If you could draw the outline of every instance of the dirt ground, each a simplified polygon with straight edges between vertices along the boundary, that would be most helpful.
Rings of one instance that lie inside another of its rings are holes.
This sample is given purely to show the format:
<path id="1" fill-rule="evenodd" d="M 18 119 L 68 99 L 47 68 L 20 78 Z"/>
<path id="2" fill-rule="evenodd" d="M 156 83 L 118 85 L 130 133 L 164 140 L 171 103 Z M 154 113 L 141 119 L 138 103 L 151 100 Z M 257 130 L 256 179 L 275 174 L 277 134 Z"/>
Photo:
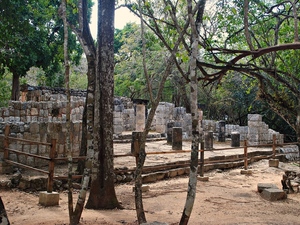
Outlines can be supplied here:
<path id="1" fill-rule="evenodd" d="M 218 169 L 204 174 L 210 178 L 208 182 L 197 182 L 197 193 L 192 214 L 189 221 L 189 224 L 215 225 L 220 224 L 277 224 L 300 224 L 300 193 L 290 194 L 286 200 L 271 202 L 263 199 L 257 192 L 257 183 L 274 183 L 281 189 L 281 181 L 284 170 L 289 170 L 300 171 L 300 168 L 291 163 L 280 163 L 279 168 L 273 168 L 268 166 L 268 160 L 262 160 L 248 166 L 253 171 L 252 175 L 240 175 L 241 168 L 223 171 Z M 68 224 L 68 218 L 67 195 L 65 192 L 60 193 L 60 201 L 59 206 L 46 208 L 38 204 L 38 193 L 27 193 L 16 190 L 1 190 L 0 194 L 4 203 L 11 224 L 18 225 L 57 225 Z M 173 225 L 178 224 L 185 204 L 188 176 L 165 180 L 149 184 L 150 190 L 143 194 L 144 209 L 146 210 L 146 217 L 149 222 L 158 221 L 168 223 Z M 123 210 L 90 210 L 84 209 L 81 220 L 81 224 L 93 225 L 98 224 L 110 225 L 125 224 L 130 225 L 137 224 L 134 201 L 133 184 L 128 183 L 115 186 L 117 195 L 124 208 Z M 74 192 L 74 198 L 76 201 L 76 193 Z"/>

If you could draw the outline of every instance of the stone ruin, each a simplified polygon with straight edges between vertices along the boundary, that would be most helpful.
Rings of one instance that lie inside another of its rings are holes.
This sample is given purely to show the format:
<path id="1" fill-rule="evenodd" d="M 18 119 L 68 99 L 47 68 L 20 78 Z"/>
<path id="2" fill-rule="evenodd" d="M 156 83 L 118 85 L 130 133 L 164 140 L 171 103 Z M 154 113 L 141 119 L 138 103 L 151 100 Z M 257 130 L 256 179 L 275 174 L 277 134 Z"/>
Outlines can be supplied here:
<path id="1" fill-rule="evenodd" d="M 65 142 L 66 126 L 66 113 L 67 99 L 64 89 L 56 88 L 35 87 L 27 86 L 22 92 L 20 101 L 10 101 L 8 108 L 0 108 L 0 134 L 3 134 L 5 125 L 9 123 L 11 131 L 10 135 L 15 137 L 44 142 L 49 142 L 53 139 L 57 139 L 57 148 L 58 156 L 66 156 Z M 173 121 L 176 127 L 181 127 L 184 140 L 191 138 L 191 114 L 187 113 L 185 107 L 175 107 L 174 104 L 166 102 L 160 102 L 156 111 L 154 119 L 150 131 L 158 133 L 165 138 L 167 131 L 167 124 Z M 248 140 L 249 145 L 263 144 L 272 143 L 272 137 L 275 133 L 278 143 L 283 143 L 283 135 L 268 128 L 268 125 L 262 121 L 262 116 L 257 114 L 248 114 L 248 126 L 242 126 L 226 124 L 225 133 L 225 137 L 230 137 L 232 132 L 238 132 L 240 135 L 240 140 Z M 145 102 L 141 106 L 138 101 L 132 101 L 131 99 L 123 97 L 115 97 L 114 102 L 114 135 L 116 139 L 126 132 L 136 131 L 137 127 L 137 110 L 141 110 L 144 106 L 145 118 L 148 112 Z M 71 90 L 71 125 L 72 147 L 75 157 L 79 154 L 80 143 L 81 139 L 81 123 L 86 97 L 86 91 L 81 91 Z M 22 148 L 25 152 L 36 153 L 43 155 L 49 155 L 45 148 L 29 145 L 16 143 L 12 148 L 18 149 Z M 204 132 L 213 132 L 215 139 L 218 135 L 220 121 L 204 120 L 202 122 Z M 38 159 L 25 158 L 20 156 L 20 160 L 27 160 L 26 164 L 37 165 L 39 161 Z M 0 141 L 0 145 L 4 144 Z"/>

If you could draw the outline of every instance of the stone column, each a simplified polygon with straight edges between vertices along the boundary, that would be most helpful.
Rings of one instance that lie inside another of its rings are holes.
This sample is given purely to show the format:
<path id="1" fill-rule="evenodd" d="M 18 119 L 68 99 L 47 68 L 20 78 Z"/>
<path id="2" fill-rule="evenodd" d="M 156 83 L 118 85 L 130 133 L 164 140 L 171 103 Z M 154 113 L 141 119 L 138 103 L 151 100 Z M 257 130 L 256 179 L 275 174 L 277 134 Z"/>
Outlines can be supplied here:
<path id="1" fill-rule="evenodd" d="M 172 143 L 172 135 L 174 124 L 174 122 L 168 122 L 167 125 L 167 144 L 171 145 Z"/>
<path id="2" fill-rule="evenodd" d="M 180 127 L 173 127 L 172 136 L 172 150 L 182 150 L 182 128 Z"/>
<path id="3" fill-rule="evenodd" d="M 133 102 L 135 105 L 135 110 L 136 122 L 135 131 L 138 132 L 143 132 L 144 128 L 145 128 L 146 114 L 147 110 L 146 112 L 148 101 L 149 100 L 138 99 L 134 99 Z"/>
<path id="4" fill-rule="evenodd" d="M 225 121 L 221 120 L 223 121 L 219 121 L 219 126 L 218 141 L 221 142 L 225 142 L 225 132 L 226 134 L 225 130 L 226 132 L 225 127 L 226 129 L 225 124 L 226 124 Z"/>
<path id="5" fill-rule="evenodd" d="M 240 147 L 240 133 L 238 132 L 232 132 L 231 135 L 231 147 Z"/>
<path id="6" fill-rule="evenodd" d="M 212 150 L 213 148 L 213 131 L 207 131 L 209 132 L 205 132 L 204 137 L 204 149 L 207 150 Z"/>

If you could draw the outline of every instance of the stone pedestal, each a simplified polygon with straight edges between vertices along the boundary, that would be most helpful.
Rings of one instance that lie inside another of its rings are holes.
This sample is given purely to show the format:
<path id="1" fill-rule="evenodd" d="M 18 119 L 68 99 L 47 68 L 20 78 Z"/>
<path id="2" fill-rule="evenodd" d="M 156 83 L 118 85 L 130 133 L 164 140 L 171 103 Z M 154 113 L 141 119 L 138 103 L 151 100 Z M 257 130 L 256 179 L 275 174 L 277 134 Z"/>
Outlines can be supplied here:
<path id="1" fill-rule="evenodd" d="M 269 162 L 269 167 L 274 167 L 278 168 L 279 164 L 279 160 L 277 159 L 270 159 Z"/>
<path id="2" fill-rule="evenodd" d="M 146 117 L 147 112 L 146 110 L 148 102 L 148 100 L 140 99 L 133 99 L 133 102 L 135 106 L 135 118 L 136 122 L 135 131 L 140 132 L 142 132 L 144 130 L 145 126 L 145 122 L 147 115 Z"/>
<path id="3" fill-rule="evenodd" d="M 167 144 L 172 145 L 172 135 L 174 124 L 174 122 L 168 122 L 167 125 Z"/>
<path id="4" fill-rule="evenodd" d="M 208 131 L 210 132 L 205 132 L 204 137 L 204 149 L 207 150 L 212 150 L 213 148 L 213 131 Z"/>
<path id="5" fill-rule="evenodd" d="M 139 104 L 137 104 L 136 107 L 136 131 L 138 132 L 142 132 L 145 126 L 145 105 Z"/>
<path id="6" fill-rule="evenodd" d="M 240 147 L 240 133 L 238 132 L 232 132 L 231 135 L 231 147 Z"/>
<path id="7" fill-rule="evenodd" d="M 59 205 L 59 193 L 57 192 L 53 192 L 49 193 L 46 191 L 44 191 L 39 193 L 39 204 L 40 204 L 47 207 L 48 206 L 54 206 Z"/>
<path id="8" fill-rule="evenodd" d="M 219 121 L 219 126 L 218 141 L 221 142 L 225 142 L 225 138 L 226 140 L 225 136 L 226 132 L 225 127 L 226 124 L 225 121 Z"/>
<path id="9" fill-rule="evenodd" d="M 182 128 L 180 127 L 173 127 L 172 136 L 172 150 L 182 150 Z"/>

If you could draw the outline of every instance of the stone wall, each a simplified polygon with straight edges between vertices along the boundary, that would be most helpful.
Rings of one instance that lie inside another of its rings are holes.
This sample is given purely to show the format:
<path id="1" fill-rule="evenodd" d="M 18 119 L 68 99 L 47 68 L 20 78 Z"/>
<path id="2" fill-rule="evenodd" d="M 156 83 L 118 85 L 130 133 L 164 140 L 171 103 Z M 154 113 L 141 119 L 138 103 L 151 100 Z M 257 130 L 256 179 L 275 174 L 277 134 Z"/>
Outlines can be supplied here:
<path id="1" fill-rule="evenodd" d="M 64 89 L 37 88 L 33 87 L 28 87 L 22 93 L 22 101 L 11 101 L 8 108 L 0 108 L 0 134 L 3 134 L 5 125 L 9 124 L 11 128 L 11 135 L 15 137 L 28 139 L 33 141 L 48 142 L 52 139 L 57 139 L 57 150 L 59 156 L 66 156 L 65 142 L 66 126 L 66 111 L 67 101 Z M 150 131 L 160 133 L 165 136 L 167 132 L 167 124 L 173 121 L 174 127 L 182 127 L 183 135 L 183 139 L 189 139 L 191 136 L 191 114 L 187 113 L 185 108 L 181 107 L 175 107 L 173 103 L 161 102 L 158 106 Z M 248 126 L 242 126 L 226 124 L 225 135 L 229 138 L 232 131 L 239 131 L 242 140 L 248 139 L 250 145 L 271 143 L 273 134 L 275 133 L 280 144 L 283 142 L 283 135 L 270 129 L 262 120 L 262 115 L 252 114 L 248 116 Z M 135 131 L 137 105 L 131 99 L 123 97 L 115 97 L 114 102 L 114 134 L 116 138 L 126 131 Z M 86 92 L 71 90 L 71 135 L 72 149 L 75 156 L 78 156 L 81 138 L 81 125 L 84 108 Z M 219 127 L 219 122 L 211 120 L 202 120 L 203 131 L 213 131 L 215 136 L 218 136 Z M 34 153 L 38 152 L 42 155 L 48 155 L 48 151 L 42 147 L 38 148 L 33 146 L 17 143 L 15 147 L 19 147 L 29 152 Z M 20 160 L 24 160 L 31 164 L 36 164 L 39 160 L 33 161 L 30 158 L 20 157 Z M 0 158 L 4 154 L 0 152 Z"/>
<path id="2" fill-rule="evenodd" d="M 284 141 L 284 136 L 278 132 L 275 131 L 271 129 L 269 129 L 269 126 L 262 121 L 262 115 L 256 114 L 249 114 L 248 117 L 248 137 L 247 135 L 249 145 L 268 144 L 272 143 L 273 141 L 273 137 L 274 133 L 276 135 L 276 139 L 279 143 L 283 143 Z"/>

